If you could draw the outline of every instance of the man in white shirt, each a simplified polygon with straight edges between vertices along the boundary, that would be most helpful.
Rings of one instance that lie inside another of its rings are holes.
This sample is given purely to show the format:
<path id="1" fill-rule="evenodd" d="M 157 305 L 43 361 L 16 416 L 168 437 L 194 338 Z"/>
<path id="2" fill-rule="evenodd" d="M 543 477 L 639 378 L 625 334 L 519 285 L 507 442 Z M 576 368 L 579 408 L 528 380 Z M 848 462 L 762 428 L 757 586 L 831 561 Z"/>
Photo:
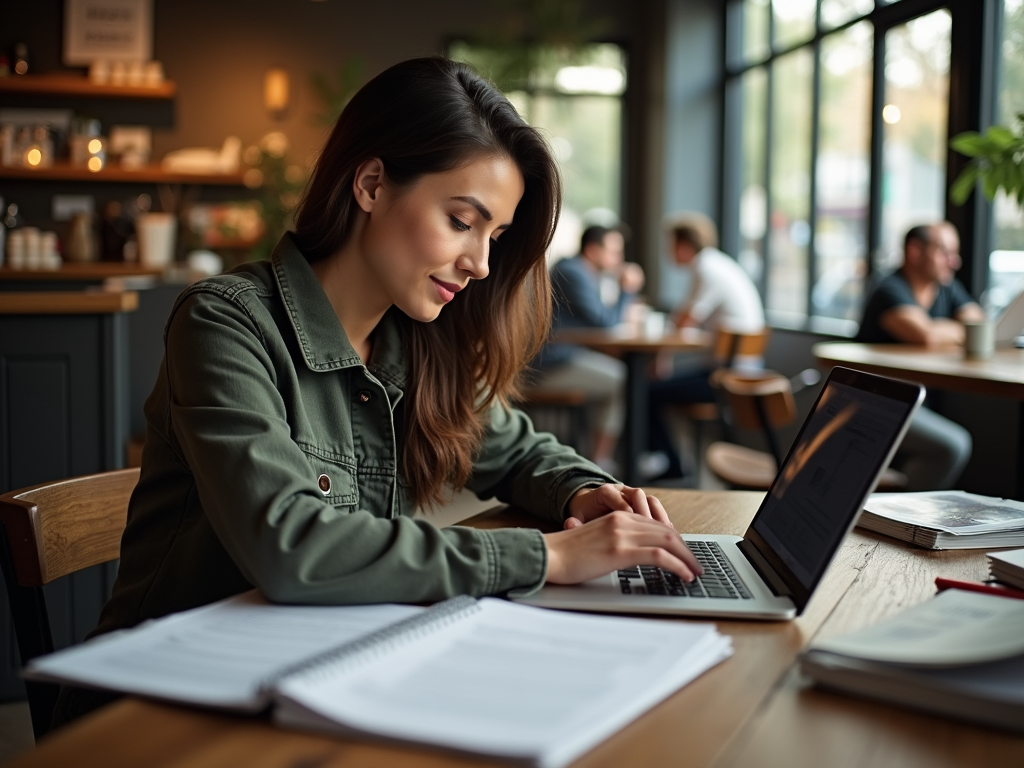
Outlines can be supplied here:
<path id="1" fill-rule="evenodd" d="M 713 222 L 702 214 L 686 212 L 671 216 L 667 222 L 675 263 L 690 270 L 692 277 L 690 293 L 674 318 L 677 327 L 699 326 L 709 330 L 724 328 L 737 333 L 758 333 L 765 327 L 763 306 L 757 289 L 745 270 L 733 259 L 717 248 L 717 230 Z"/>
<path id="2" fill-rule="evenodd" d="M 669 217 L 666 221 L 672 255 L 676 264 L 691 270 L 691 291 L 673 318 L 677 327 L 698 326 L 710 331 L 720 328 L 738 333 L 758 333 L 764 330 L 765 324 L 763 305 L 756 286 L 742 267 L 733 259 L 717 248 L 718 238 L 716 225 L 706 216 L 695 212 L 682 212 Z M 665 407 L 675 404 L 715 401 L 708 379 L 712 367 L 703 366 L 652 383 L 650 390 L 649 424 L 649 447 L 651 451 L 663 453 L 668 459 L 667 469 L 655 479 L 670 480 L 682 477 L 683 471 L 679 454 L 675 447 Z M 762 360 L 758 359 L 730 360 L 730 366 L 761 368 Z"/>

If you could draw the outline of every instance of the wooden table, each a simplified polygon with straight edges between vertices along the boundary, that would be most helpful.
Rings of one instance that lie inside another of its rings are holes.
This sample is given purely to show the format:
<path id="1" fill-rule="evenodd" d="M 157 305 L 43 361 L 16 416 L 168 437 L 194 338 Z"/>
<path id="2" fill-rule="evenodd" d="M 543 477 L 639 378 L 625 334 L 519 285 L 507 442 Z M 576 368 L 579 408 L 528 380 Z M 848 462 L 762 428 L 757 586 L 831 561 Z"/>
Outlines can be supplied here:
<path id="1" fill-rule="evenodd" d="M 710 343 L 710 335 L 698 329 L 689 328 L 656 335 L 646 335 L 630 327 L 618 327 L 613 329 L 591 328 L 564 328 L 555 333 L 554 341 L 579 345 L 622 358 L 627 367 L 627 374 L 624 429 L 621 437 L 625 462 L 621 478 L 629 485 L 639 485 L 642 481 L 638 467 L 639 456 L 647 450 L 649 393 L 648 368 L 653 357 L 660 352 L 675 352 L 698 351 L 707 349 Z"/>
<path id="2" fill-rule="evenodd" d="M 930 598 L 935 575 L 978 580 L 987 574 L 982 551 L 930 552 L 857 531 L 849 537 L 804 614 L 793 622 L 720 621 L 717 627 L 733 639 L 735 655 L 673 695 L 581 758 L 575 768 L 641 768 L 651 766 L 793 768 L 1007 766 L 1024 765 L 1024 737 L 812 689 L 795 668 L 796 655 L 812 640 L 851 632 Z M 502 764 L 412 747 L 398 747 L 284 731 L 272 726 L 265 718 L 234 717 L 127 698 L 44 740 L 39 748 L 11 764 L 17 767 L 74 766 L 195 768 L 234 765 L 256 768 L 398 766 L 432 768 Z M 760 502 L 760 493 L 665 490 L 658 493 L 680 531 L 742 533 Z M 531 525 L 531 519 L 507 510 L 485 513 L 468 521 L 475 526 Z"/>
<path id="3" fill-rule="evenodd" d="M 938 349 L 906 344 L 869 344 L 828 342 L 814 345 L 813 353 L 820 362 L 827 365 L 840 365 L 870 372 L 917 381 L 931 388 L 974 394 L 1002 397 L 1024 401 L 1024 349 L 998 348 L 991 357 L 984 359 L 965 359 L 962 347 L 951 347 Z"/>

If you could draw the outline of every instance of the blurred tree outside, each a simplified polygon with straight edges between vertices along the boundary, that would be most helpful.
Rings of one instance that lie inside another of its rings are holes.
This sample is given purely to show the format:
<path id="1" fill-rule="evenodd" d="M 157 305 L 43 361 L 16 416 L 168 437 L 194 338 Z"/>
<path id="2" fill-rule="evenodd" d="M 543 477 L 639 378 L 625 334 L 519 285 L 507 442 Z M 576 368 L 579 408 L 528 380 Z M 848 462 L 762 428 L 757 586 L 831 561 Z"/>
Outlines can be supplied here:
<path id="1" fill-rule="evenodd" d="M 621 212 L 623 94 L 627 83 L 627 69 L 624 51 L 616 44 L 591 42 L 611 26 L 603 18 L 584 18 L 580 0 L 506 0 L 504 22 L 473 40 L 455 40 L 448 46 L 451 59 L 465 62 L 497 85 L 506 95 L 527 122 L 541 130 L 549 142 L 561 170 L 564 187 L 563 209 L 551 255 L 556 258 L 577 252 L 582 227 L 591 223 L 616 223 Z"/>

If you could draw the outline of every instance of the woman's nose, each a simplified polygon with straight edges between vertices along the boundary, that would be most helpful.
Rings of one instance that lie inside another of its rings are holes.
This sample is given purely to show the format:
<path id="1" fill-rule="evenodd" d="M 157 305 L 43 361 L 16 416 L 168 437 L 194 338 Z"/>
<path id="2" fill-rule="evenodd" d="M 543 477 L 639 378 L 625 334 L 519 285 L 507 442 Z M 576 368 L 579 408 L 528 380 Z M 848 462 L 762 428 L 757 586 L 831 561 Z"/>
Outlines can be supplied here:
<path id="1" fill-rule="evenodd" d="M 460 260 L 460 267 L 469 273 L 473 279 L 483 279 L 487 277 L 489 273 L 490 240 L 488 238 L 484 243 L 467 251 Z"/>

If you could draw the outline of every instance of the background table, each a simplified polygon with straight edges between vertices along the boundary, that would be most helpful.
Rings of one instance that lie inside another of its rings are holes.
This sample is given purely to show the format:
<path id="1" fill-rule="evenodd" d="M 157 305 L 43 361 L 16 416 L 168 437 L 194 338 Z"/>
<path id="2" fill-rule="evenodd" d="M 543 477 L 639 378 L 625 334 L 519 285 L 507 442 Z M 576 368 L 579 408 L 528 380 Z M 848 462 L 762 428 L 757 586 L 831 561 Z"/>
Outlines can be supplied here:
<path id="1" fill-rule="evenodd" d="M 962 347 L 933 348 L 903 344 L 870 344 L 827 342 L 814 345 L 813 353 L 820 362 L 831 365 L 841 365 L 878 374 L 912 379 L 932 388 L 975 394 L 1003 397 L 1024 401 L 1024 349 L 998 348 L 991 357 L 984 359 L 965 359 Z"/>
<path id="2" fill-rule="evenodd" d="M 1020 402 L 1018 424 L 1006 443 L 1009 449 L 1016 444 L 1016 490 L 1011 494 L 1017 499 L 1024 499 L 1024 392 L 1024 349 L 998 348 L 991 357 L 984 359 L 965 359 L 962 347 L 933 348 L 899 344 L 885 345 L 829 342 L 816 344 L 813 348 L 814 356 L 824 365 L 840 365 L 873 373 L 920 382 L 928 388 L 976 395 L 1000 397 Z M 1003 496 L 1008 490 L 1000 494 L 981 487 L 977 492 Z"/>
<path id="3" fill-rule="evenodd" d="M 620 438 L 625 465 L 621 474 L 624 482 L 629 485 L 639 485 L 642 481 L 638 467 L 638 458 L 647 448 L 648 431 L 647 427 L 649 395 L 648 368 L 655 355 L 661 352 L 681 352 L 705 350 L 710 346 L 710 336 L 701 330 L 691 328 L 650 336 L 631 329 L 567 328 L 558 331 L 553 339 L 560 343 L 569 343 L 587 347 L 622 359 L 627 367 L 627 374 L 624 430 Z"/>
<path id="4" fill-rule="evenodd" d="M 794 664 L 800 651 L 813 640 L 851 632 L 930 598 L 935 575 L 971 580 L 986 576 L 985 558 L 981 551 L 930 552 L 856 531 L 847 540 L 804 614 L 793 622 L 719 621 L 719 630 L 731 636 L 736 654 L 649 711 L 579 760 L 576 768 L 692 766 L 779 768 L 841 768 L 857 766 L 916 768 L 1024 765 L 1024 737 L 809 688 Z M 431 767 L 502 765 L 496 762 L 413 747 L 388 745 L 284 731 L 259 718 L 234 717 L 128 698 L 52 736 L 12 765 L 22 768 L 63 765 L 117 767 L 158 766 L 169 768 L 242 765 L 254 768 L 400 766 Z M 680 531 L 742 533 L 761 500 L 757 492 L 657 491 Z M 507 510 L 485 513 L 467 522 L 480 527 L 533 524 L 532 518 Z"/>

